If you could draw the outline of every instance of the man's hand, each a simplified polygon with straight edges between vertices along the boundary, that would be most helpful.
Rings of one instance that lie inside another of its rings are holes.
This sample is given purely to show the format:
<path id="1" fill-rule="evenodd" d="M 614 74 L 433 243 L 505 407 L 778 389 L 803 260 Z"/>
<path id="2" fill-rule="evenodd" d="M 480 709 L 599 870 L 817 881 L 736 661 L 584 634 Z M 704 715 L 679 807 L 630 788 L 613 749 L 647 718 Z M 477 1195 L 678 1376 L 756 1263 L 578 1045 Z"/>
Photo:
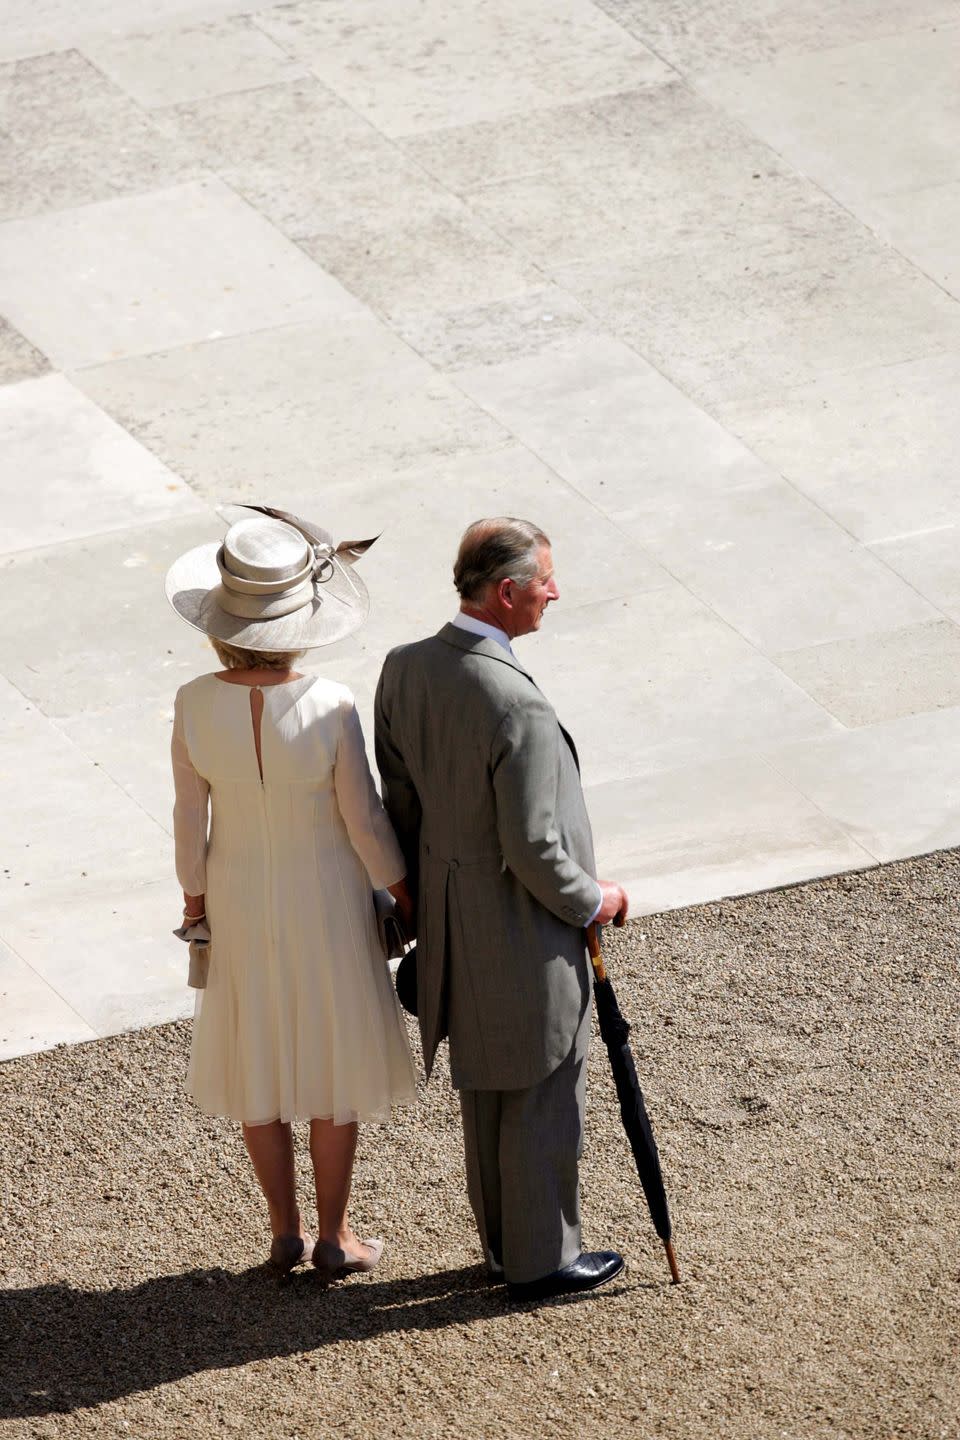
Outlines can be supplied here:
<path id="1" fill-rule="evenodd" d="M 604 925 L 612 921 L 618 928 L 624 925 L 628 912 L 628 897 L 623 887 L 614 882 L 598 881 L 601 889 L 602 901 L 601 906 L 594 923 Z"/>

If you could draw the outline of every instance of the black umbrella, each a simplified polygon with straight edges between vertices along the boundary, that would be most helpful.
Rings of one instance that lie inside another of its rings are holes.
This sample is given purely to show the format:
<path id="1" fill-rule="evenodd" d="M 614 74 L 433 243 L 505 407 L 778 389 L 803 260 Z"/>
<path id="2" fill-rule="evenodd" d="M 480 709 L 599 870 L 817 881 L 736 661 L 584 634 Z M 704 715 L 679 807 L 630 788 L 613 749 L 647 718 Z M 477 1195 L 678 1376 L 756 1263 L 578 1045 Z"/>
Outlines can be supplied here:
<path id="1" fill-rule="evenodd" d="M 601 1036 L 606 1046 L 619 1101 L 622 1121 L 633 1152 L 639 1176 L 656 1230 L 663 1242 L 674 1283 L 680 1283 L 680 1275 L 672 1242 L 672 1230 L 657 1147 L 641 1090 L 629 1041 L 630 1026 L 621 1013 L 613 987 L 607 978 L 601 954 L 598 927 L 594 923 L 587 929 L 588 947 L 594 970 L 594 995 Z"/>

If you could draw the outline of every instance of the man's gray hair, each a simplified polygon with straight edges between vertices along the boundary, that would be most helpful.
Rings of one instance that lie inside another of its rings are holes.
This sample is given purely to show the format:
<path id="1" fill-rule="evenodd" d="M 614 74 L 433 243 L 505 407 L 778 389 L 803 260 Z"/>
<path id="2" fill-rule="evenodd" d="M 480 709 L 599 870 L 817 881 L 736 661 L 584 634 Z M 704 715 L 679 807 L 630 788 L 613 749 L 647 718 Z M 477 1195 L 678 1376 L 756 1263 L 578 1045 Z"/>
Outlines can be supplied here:
<path id="1" fill-rule="evenodd" d="M 473 522 L 463 534 L 454 567 L 454 584 L 462 599 L 468 601 L 480 601 L 488 587 L 508 578 L 520 585 L 529 584 L 539 573 L 539 548 L 550 545 L 549 539 L 540 528 L 530 522 L 511 517 L 494 517 Z"/>

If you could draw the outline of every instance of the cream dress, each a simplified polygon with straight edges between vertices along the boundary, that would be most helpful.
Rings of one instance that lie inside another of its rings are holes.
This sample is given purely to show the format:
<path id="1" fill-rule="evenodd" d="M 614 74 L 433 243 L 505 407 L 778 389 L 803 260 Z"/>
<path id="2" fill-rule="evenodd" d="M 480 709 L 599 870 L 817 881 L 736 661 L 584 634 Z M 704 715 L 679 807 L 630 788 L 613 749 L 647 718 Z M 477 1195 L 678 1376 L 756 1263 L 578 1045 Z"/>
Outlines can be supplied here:
<path id="1" fill-rule="evenodd" d="M 254 1124 L 331 1116 L 337 1123 L 385 1119 L 392 1103 L 410 1101 L 415 1095 L 415 1074 L 403 1022 L 377 933 L 371 892 L 404 876 L 405 863 L 372 781 L 353 697 L 344 687 L 314 676 L 251 688 L 207 673 L 181 688 L 176 698 L 172 751 L 176 795 L 174 818 L 177 876 L 187 894 L 204 894 L 212 944 L 209 975 L 195 1021 L 187 1089 L 204 1111 Z M 263 694 L 258 765 L 254 725 L 254 688 Z"/>

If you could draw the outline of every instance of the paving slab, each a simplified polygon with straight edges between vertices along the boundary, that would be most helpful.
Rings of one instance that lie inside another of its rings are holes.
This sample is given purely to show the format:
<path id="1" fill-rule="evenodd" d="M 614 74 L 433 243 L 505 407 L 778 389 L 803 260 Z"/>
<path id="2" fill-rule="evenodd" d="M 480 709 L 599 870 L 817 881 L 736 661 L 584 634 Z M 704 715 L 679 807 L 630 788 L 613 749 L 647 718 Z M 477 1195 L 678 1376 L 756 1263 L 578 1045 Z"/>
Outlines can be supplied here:
<path id="1" fill-rule="evenodd" d="M 960 29 L 955 12 L 952 24 L 931 25 L 779 59 L 770 65 L 714 73 L 698 80 L 700 90 L 738 118 L 792 164 L 855 208 L 859 196 L 960 180 L 960 160 L 953 139 L 960 117 L 960 94 L 956 82 Z"/>
<path id="2" fill-rule="evenodd" d="M 672 515 L 685 524 L 702 501 L 721 493 L 761 487 L 775 480 L 775 473 L 630 347 L 608 336 L 582 331 L 530 354 L 456 372 L 456 384 L 555 469 L 567 482 L 618 523 L 668 523 Z"/>
<path id="3" fill-rule="evenodd" d="M 821 704 L 847 726 L 855 727 L 960 704 L 960 625 L 942 618 L 923 623 L 839 640 L 777 655 L 777 664 Z"/>
<path id="4" fill-rule="evenodd" d="M 437 309 L 495 301 L 521 293 L 543 277 L 538 267 L 481 219 L 476 218 L 465 207 L 458 213 L 421 218 L 415 215 L 402 224 L 380 223 L 332 236 L 320 235 L 303 241 L 303 250 L 374 310 L 389 317 L 426 307 Z"/>
<path id="5" fill-rule="evenodd" d="M 436 310 L 415 309 L 391 316 L 390 325 L 416 351 L 437 368 L 449 373 L 478 366 L 493 365 L 546 351 L 554 342 L 582 333 L 594 333 L 597 328 L 591 316 L 567 292 L 554 284 L 539 285 L 503 300 Z"/>
<path id="6" fill-rule="evenodd" d="M 679 255 L 652 257 L 636 264 L 627 259 L 581 261 L 549 270 L 552 278 L 569 291 L 613 333 L 623 338 L 707 409 L 716 401 L 758 396 L 845 372 L 953 351 L 960 347 L 960 306 L 938 286 L 848 215 L 817 198 L 809 187 L 806 219 L 795 213 L 782 232 L 726 236 Z"/>
<path id="7" fill-rule="evenodd" d="M 940 618 L 934 606 L 788 484 L 781 481 L 759 488 L 745 489 L 702 500 L 693 519 L 679 513 L 656 516 L 651 523 L 637 525 L 637 533 L 655 558 L 766 654 L 857 639 L 879 630 L 933 622 Z M 779 556 L 775 567 L 771 565 L 771 554 Z"/>
<path id="8" fill-rule="evenodd" d="M 960 298 L 960 260 L 955 239 L 960 221 L 960 181 L 956 180 L 915 189 L 899 190 L 891 194 L 872 194 L 868 199 L 858 203 L 858 213 L 882 238 L 954 296 Z"/>
<path id="9" fill-rule="evenodd" d="M 356 312 L 357 302 L 217 179 L 209 179 L 146 195 L 106 202 L 0 226 L 0 264 L 5 274 L 3 308 L 16 325 L 63 369 L 92 366 L 126 356 L 145 354 L 203 339 Z M 167 223 L 172 211 L 178 223 Z"/>
<path id="10" fill-rule="evenodd" d="M 187 148 L 159 130 L 130 98 L 78 52 L 66 51 L 0 65 L 0 98 L 6 135 L 0 177 L 0 219 L 5 220 L 151 190 L 199 176 L 203 169 Z"/>
<path id="11" fill-rule="evenodd" d="M 508 442 L 507 432 L 373 316 L 365 312 L 327 324 L 275 328 L 86 370 L 73 376 L 86 393 L 194 486 L 198 493 L 217 502 L 319 493 L 330 484 L 401 471 L 433 456 L 451 456 Z"/>
<path id="12" fill-rule="evenodd" d="M 177 105 L 235 91 L 245 91 L 305 76 L 307 72 L 264 34 L 246 14 L 200 24 L 112 37 L 95 37 L 82 43 L 82 53 L 103 73 L 139 105 L 147 109 Z"/>
<path id="13" fill-rule="evenodd" d="M 186 549 L 222 535 L 224 527 L 214 516 L 202 515 L 122 531 L 110 532 L 0 558 L 0 606 L 7 620 L 0 655 L 0 673 L 48 717 L 62 719 L 138 699 L 169 699 L 177 687 L 207 665 L 210 652 L 202 636 L 180 621 L 164 598 L 163 579 L 169 564 Z M 50 596 L 72 596 L 74 603 L 57 605 L 56 624 L 51 626 Z"/>
<path id="14" fill-rule="evenodd" d="M 504 0 L 493 0 L 480 11 L 468 0 L 455 0 L 442 6 L 424 6 L 416 0 L 363 0 L 360 6 L 341 0 L 276 7 L 258 17 L 260 25 L 292 54 L 309 64 L 319 77 L 387 135 L 399 135 L 539 108 L 584 96 L 611 93 L 669 77 L 670 71 L 653 53 L 586 0 L 566 0 L 560 25 L 550 0 L 529 0 L 520 8 Z M 429 66 L 430 85 L 423 85 L 424 67 Z"/>
<path id="15" fill-rule="evenodd" d="M 634 915 L 692 904 L 695 896 L 714 899 L 847 869 L 861 869 L 875 863 L 873 856 L 760 757 L 739 757 L 587 786 L 586 797 L 598 838 L 597 861 L 601 873 L 616 873 L 629 890 Z"/>
<path id="16" fill-rule="evenodd" d="M 195 994 L 185 986 L 185 947 L 169 933 L 179 917 L 177 906 L 171 904 L 169 883 L 165 876 L 152 884 L 130 886 L 104 872 L 97 890 L 88 896 L 68 899 L 46 909 L 42 916 L 31 914 L 4 917 L 2 935 L 7 944 L 100 1036 L 193 1014 Z"/>
<path id="17" fill-rule="evenodd" d="M 116 785 L 167 835 L 172 835 L 173 789 L 170 756 L 175 690 L 175 686 L 167 696 L 79 710 L 76 714 L 56 719 L 57 730 L 85 757 Z M 218 663 L 212 648 L 191 644 L 188 636 L 188 647 L 195 662 L 195 673 L 217 668 Z"/>
<path id="18" fill-rule="evenodd" d="M 0 1061 L 19 1055 L 47 1049 L 59 1044 L 75 1043 L 96 1038 L 96 1031 L 63 1000 L 52 987 L 6 945 L 0 940 Z"/>
<path id="19" fill-rule="evenodd" d="M 960 711 L 953 707 L 922 714 L 915 714 L 766 751 L 764 756 L 770 765 L 881 862 L 932 852 L 955 843 L 952 815 L 960 804 Z"/>
<path id="20" fill-rule="evenodd" d="M 249 10 L 249 0 L 91 0 L 80 8 L 69 0 L 39 0 L 28 7 L 9 6 L 5 9 L 4 24 L 0 33 L 0 57 L 14 59 L 65 51 L 91 37 L 106 37 L 207 20 L 231 14 L 243 14 Z"/>
<path id="21" fill-rule="evenodd" d="M 873 546 L 874 553 L 954 621 L 960 621 L 960 566 L 957 559 L 960 554 L 960 527 L 944 526 L 907 534 Z"/>
<path id="22" fill-rule="evenodd" d="M 731 66 L 751 65 L 794 53 L 816 52 L 863 40 L 930 28 L 956 20 L 956 0 L 857 0 L 856 4 L 828 6 L 821 0 L 719 0 L 706 6 L 699 0 L 597 0 L 599 7 L 685 74 L 695 75 Z"/>
<path id="23" fill-rule="evenodd" d="M 633 185 L 648 175 L 652 194 L 659 184 L 681 184 L 691 164 L 708 184 L 712 167 L 731 175 L 746 152 L 768 164 L 776 161 L 769 149 L 671 72 L 659 81 L 621 90 L 614 94 L 565 101 L 543 109 L 471 123 L 458 123 L 399 139 L 403 151 L 448 188 L 464 196 L 487 186 L 552 174 L 562 181 L 575 174 L 587 180 L 594 171 L 617 172 Z"/>
<path id="24" fill-rule="evenodd" d="M 654 87 L 607 104 L 602 118 L 613 137 L 597 132 L 595 151 L 576 163 L 577 150 L 548 167 L 520 163 L 508 178 L 490 180 L 467 191 L 471 207 L 536 259 L 554 269 L 569 262 L 623 255 L 639 266 L 645 259 L 749 243 L 781 249 L 794 237 L 799 244 L 809 232 L 813 210 L 821 236 L 849 222 L 776 155 L 712 105 L 671 85 Z M 482 147 L 489 127 L 474 127 Z"/>
<path id="25" fill-rule="evenodd" d="M 799 739 L 840 730 L 839 723 L 779 669 L 680 585 L 578 606 L 564 603 L 549 614 L 538 637 L 518 641 L 515 648 L 582 748 L 581 763 L 585 783 L 593 785 L 689 765 L 694 767 L 740 753 L 777 735 Z M 556 553 L 560 564 L 565 549 L 558 545 Z"/>
<path id="26" fill-rule="evenodd" d="M 921 529 L 934 529 L 960 521 L 960 486 L 954 456 L 960 443 L 960 350 L 900 364 L 866 367 L 792 388 L 780 396 L 716 404 L 711 408 L 724 425 L 856 538 L 869 544 Z"/>
<path id="27" fill-rule="evenodd" d="M 412 217 L 438 217 L 463 214 L 455 198 L 400 149 L 315 77 L 173 107 L 163 112 L 162 123 L 204 163 L 282 231 L 293 238 L 322 235 L 350 237 L 357 225 L 409 224 Z"/>
<path id="28" fill-rule="evenodd" d="M 49 360 L 7 321 L 0 317 L 0 385 L 5 385 L 22 380 L 33 378 L 47 372 L 51 366 Z"/>
<path id="29" fill-rule="evenodd" d="M 17 817 L 14 831 L 5 837 L 3 883 L 0 887 L 0 933 L 14 943 L 19 924 L 42 924 L 62 905 L 97 889 L 121 889 L 163 876 L 172 859 L 171 839 L 98 764 L 83 755 L 51 720 L 4 682 L 0 690 L 0 770 L 10 815 Z"/>
<path id="30" fill-rule="evenodd" d="M 205 513 L 206 508 L 180 479 L 65 378 L 56 374 L 0 388 L 0 424 L 5 436 L 5 463 L 20 481 L 7 497 L 0 525 L 0 554 L 55 544 L 66 539 L 124 529 L 142 522 Z"/>

